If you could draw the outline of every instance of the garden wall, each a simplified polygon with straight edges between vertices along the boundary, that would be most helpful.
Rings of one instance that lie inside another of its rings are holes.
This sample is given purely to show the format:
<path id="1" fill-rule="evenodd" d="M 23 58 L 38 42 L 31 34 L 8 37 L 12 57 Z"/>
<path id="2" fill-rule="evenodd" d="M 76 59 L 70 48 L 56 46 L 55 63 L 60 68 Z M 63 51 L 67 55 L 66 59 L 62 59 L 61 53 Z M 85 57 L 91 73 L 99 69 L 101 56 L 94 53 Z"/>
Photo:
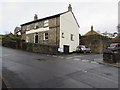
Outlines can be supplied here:
<path id="1" fill-rule="evenodd" d="M 51 45 L 45 45 L 33 43 L 26 43 L 20 40 L 2 40 L 2 46 L 8 47 L 16 49 L 19 49 L 32 52 L 44 54 L 57 54 L 58 52 L 58 47 L 54 45 L 55 46 Z"/>

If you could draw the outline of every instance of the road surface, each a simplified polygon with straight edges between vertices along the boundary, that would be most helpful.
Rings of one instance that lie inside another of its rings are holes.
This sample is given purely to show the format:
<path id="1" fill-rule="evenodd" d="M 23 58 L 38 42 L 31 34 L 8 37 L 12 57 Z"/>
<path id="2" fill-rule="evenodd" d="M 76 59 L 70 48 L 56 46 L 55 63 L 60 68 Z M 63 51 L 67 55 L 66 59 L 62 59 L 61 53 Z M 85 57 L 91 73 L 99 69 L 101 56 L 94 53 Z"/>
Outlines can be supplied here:
<path id="1" fill-rule="evenodd" d="M 20 50 L 12 49 L 4 47 L 2 49 L 2 74 L 5 79 L 8 83 L 11 88 L 118 88 L 118 68 L 110 66 L 99 64 L 94 61 L 103 59 L 101 54 L 97 55 L 52 55 L 38 54 L 24 51 Z"/>

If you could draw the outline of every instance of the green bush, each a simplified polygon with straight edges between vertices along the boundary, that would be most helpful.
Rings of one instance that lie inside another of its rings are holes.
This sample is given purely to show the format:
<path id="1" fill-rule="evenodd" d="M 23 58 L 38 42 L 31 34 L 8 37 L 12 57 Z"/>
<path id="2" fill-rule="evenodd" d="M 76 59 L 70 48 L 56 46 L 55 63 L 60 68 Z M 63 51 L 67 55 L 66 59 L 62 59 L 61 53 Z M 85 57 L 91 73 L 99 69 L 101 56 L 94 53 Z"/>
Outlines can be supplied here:
<path id="1" fill-rule="evenodd" d="M 4 35 L 0 37 L 0 39 L 12 40 L 11 39 L 13 40 L 16 39 L 20 39 L 22 37 L 20 36 L 16 36 L 12 34 L 7 34 L 9 35 Z"/>

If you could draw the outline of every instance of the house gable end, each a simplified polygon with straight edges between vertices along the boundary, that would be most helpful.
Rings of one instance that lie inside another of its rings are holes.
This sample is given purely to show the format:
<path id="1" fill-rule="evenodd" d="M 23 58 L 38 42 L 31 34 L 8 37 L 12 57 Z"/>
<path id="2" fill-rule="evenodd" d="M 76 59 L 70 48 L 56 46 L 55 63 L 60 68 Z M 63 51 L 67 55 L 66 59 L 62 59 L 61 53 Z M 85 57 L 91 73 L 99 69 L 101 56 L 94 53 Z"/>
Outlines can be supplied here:
<path id="1" fill-rule="evenodd" d="M 70 13 L 71 12 L 72 15 L 79 29 L 80 27 L 74 14 L 72 11 L 66 11 L 68 12 L 66 12 L 60 15 L 63 15 L 67 13 Z M 70 18 L 69 17 L 69 19 L 70 19 Z"/>

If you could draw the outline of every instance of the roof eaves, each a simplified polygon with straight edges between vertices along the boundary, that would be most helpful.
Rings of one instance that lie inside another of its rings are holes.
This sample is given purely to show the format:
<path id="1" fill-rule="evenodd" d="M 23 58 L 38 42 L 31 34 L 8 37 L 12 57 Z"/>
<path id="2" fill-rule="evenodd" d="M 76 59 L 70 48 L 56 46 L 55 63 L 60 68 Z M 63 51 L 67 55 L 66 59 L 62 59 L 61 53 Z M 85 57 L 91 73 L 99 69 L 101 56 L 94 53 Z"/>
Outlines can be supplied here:
<path id="1" fill-rule="evenodd" d="M 75 16 L 73 12 L 72 13 L 74 18 L 79 28 L 80 28 L 80 27 Z"/>
<path id="2" fill-rule="evenodd" d="M 62 13 L 61 13 L 50 16 L 36 20 L 25 23 L 20 25 L 21 26 L 27 25 L 33 23 L 43 20 L 49 19 L 55 17 L 57 17 L 63 14 L 69 12 L 67 11 Z"/>

